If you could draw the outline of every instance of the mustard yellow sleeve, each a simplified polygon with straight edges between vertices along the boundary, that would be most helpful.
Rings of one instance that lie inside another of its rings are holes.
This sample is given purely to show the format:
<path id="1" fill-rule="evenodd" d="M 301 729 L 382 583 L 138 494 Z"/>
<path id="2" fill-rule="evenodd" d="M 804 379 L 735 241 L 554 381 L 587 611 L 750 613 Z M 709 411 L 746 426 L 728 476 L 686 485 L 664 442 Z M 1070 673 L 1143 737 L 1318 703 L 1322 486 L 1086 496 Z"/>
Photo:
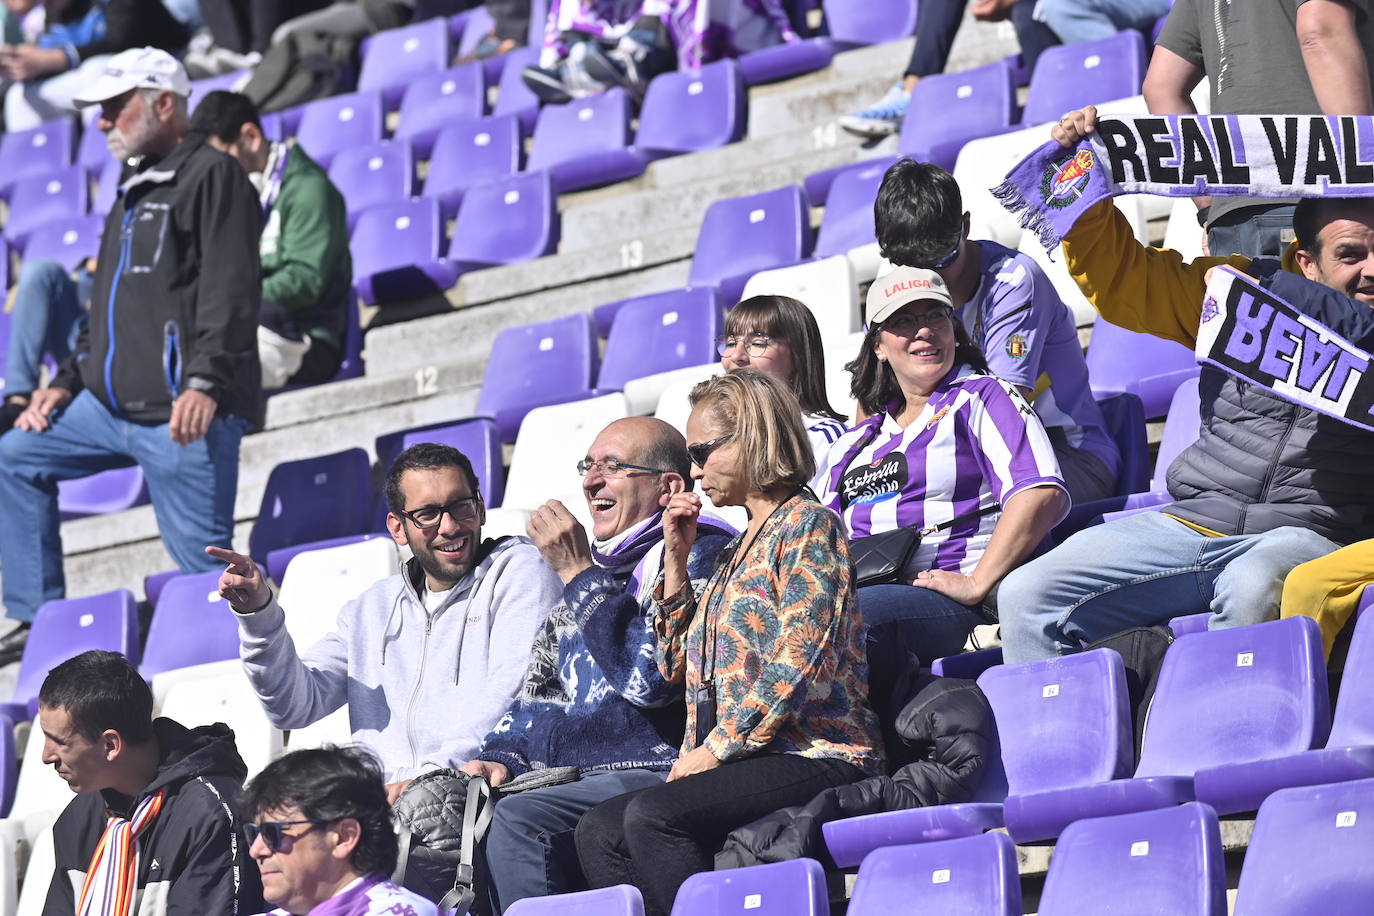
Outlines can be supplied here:
<path id="1" fill-rule="evenodd" d="M 1325 651 L 1329 658 L 1336 637 L 1355 612 L 1365 587 L 1374 584 L 1374 540 L 1364 540 L 1295 567 L 1285 579 L 1279 616 L 1285 618 L 1301 615 L 1314 618 L 1321 629 Z"/>
<path id="2" fill-rule="evenodd" d="M 1063 252 L 1070 275 L 1103 318 L 1123 328 L 1172 340 L 1190 348 L 1194 347 L 1206 282 L 1206 270 L 1224 263 L 1245 272 L 1252 259 L 1238 255 L 1227 258 L 1202 257 L 1186 264 L 1176 250 L 1151 248 L 1140 244 L 1123 214 L 1108 199 L 1085 212 L 1063 239 Z"/>

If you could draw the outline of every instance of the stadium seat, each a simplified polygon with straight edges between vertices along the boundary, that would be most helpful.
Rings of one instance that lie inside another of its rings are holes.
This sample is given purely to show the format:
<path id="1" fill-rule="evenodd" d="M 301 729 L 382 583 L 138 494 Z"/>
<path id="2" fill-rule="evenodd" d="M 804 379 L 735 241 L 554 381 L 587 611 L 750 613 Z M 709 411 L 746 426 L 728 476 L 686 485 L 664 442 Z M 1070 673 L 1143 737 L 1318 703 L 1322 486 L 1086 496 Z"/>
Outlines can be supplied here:
<path id="1" fill-rule="evenodd" d="M 112 209 L 117 197 L 124 166 L 122 162 L 108 156 L 106 161 L 92 171 L 95 176 L 96 191 L 92 199 L 90 209 L 92 214 L 98 214 L 103 219 Z"/>
<path id="2" fill-rule="evenodd" d="M 747 913 L 751 916 L 828 916 L 829 906 L 824 870 L 817 861 L 806 857 L 787 861 L 692 875 L 681 885 L 674 902 L 671 916 L 730 916 Z"/>
<path id="3" fill-rule="evenodd" d="M 523 147 L 518 120 L 512 115 L 494 115 L 486 118 L 478 117 L 454 118 L 439 131 L 434 140 L 423 190 L 424 196 L 438 200 L 445 220 L 456 216 L 464 194 L 468 188 L 487 181 L 509 177 L 521 170 Z"/>
<path id="4" fill-rule="evenodd" d="M 521 74 L 525 67 L 539 64 L 539 47 L 516 48 L 496 59 L 504 60 L 504 67 L 500 73 L 497 99 L 492 109 L 492 115 L 513 115 L 517 120 L 523 135 L 528 136 L 533 132 L 540 108 L 540 100 L 524 83 Z"/>
<path id="5" fill-rule="evenodd" d="M 355 226 L 359 215 L 365 210 L 375 205 L 408 199 L 413 193 L 415 172 L 411 149 L 405 142 L 382 141 L 377 143 L 342 150 L 334 159 L 328 170 L 329 177 L 338 189 L 346 203 L 349 230 Z"/>
<path id="6" fill-rule="evenodd" d="M 823 336 L 823 348 L 826 370 L 826 394 L 832 406 L 849 419 L 853 419 L 856 402 L 851 393 L 852 376 L 844 367 L 856 358 L 863 344 L 865 336 L 864 332 L 858 331 L 847 335 Z"/>
<path id="7" fill-rule="evenodd" d="M 592 394 L 599 361 L 598 347 L 591 316 L 585 312 L 534 324 L 505 328 L 498 333 L 493 343 L 476 409 L 476 416 L 493 418 L 501 442 L 514 442 L 524 417 L 532 408 L 586 398 Z"/>
<path id="8" fill-rule="evenodd" d="M 141 467 L 135 466 L 110 469 L 86 477 L 60 481 L 58 485 L 58 498 L 60 517 L 64 520 L 107 514 L 147 504 L 149 500 L 148 490 Z"/>
<path id="9" fill-rule="evenodd" d="M 847 49 L 868 44 L 891 42 L 915 34 L 918 3 L 913 0 L 865 0 L 861 3 L 850 0 L 825 0 L 823 6 L 829 34 L 812 38 L 805 38 L 791 44 L 781 44 L 746 53 L 739 60 L 744 79 L 750 85 L 774 81 L 823 68 L 829 64 L 834 54 Z"/>
<path id="10" fill-rule="evenodd" d="M 429 159 L 439 132 L 451 122 L 461 119 L 480 118 L 485 112 L 486 84 L 483 67 L 473 64 L 467 64 L 411 80 L 401 102 L 399 121 L 394 138 L 409 142 L 418 160 Z"/>
<path id="11" fill-rule="evenodd" d="M 1014 845 L 1005 834 L 989 833 L 928 843 L 878 848 L 863 859 L 846 913 L 850 916 L 886 916 L 906 912 L 928 912 L 951 916 L 1021 916 L 1022 899 Z"/>
<path id="12" fill-rule="evenodd" d="M 382 530 L 309 542 L 276 549 L 267 554 L 264 572 L 271 581 L 280 584 L 291 561 L 301 553 L 330 549 L 335 547 L 344 546 L 376 538 L 390 539 L 389 533 Z"/>
<path id="13" fill-rule="evenodd" d="M 727 306 L 737 302 L 748 278 L 758 271 L 798 263 L 808 256 L 811 246 L 809 214 L 800 188 L 794 184 L 757 194 L 718 200 L 711 204 L 703 218 L 692 260 L 688 286 L 717 286 Z"/>
<path id="14" fill-rule="evenodd" d="M 401 452 L 414 445 L 424 442 L 432 442 L 452 446 L 465 455 L 473 465 L 484 501 L 488 507 L 500 506 L 504 492 L 504 472 L 501 447 L 494 422 L 487 418 L 475 417 L 455 422 L 426 425 L 383 435 L 376 439 L 374 448 L 378 466 L 384 475 Z M 380 493 L 378 503 L 381 531 L 385 528 L 384 518 L 387 512 L 384 493 Z"/>
<path id="15" fill-rule="evenodd" d="M 52 766 L 42 763 L 45 736 L 35 720 L 32 724 L 25 742 L 19 764 L 14 798 L 7 817 L 5 835 L 7 841 L 18 837 L 13 828 L 19 828 L 21 822 L 54 819 L 73 798 L 73 792 Z M 20 832 L 30 836 L 38 832 L 27 823 Z"/>
<path id="16" fill-rule="evenodd" d="M 85 166 L 93 173 L 97 172 L 110 160 L 114 158 L 109 148 L 107 135 L 98 128 L 99 106 L 91 106 L 82 114 L 82 129 L 75 162 Z"/>
<path id="17" fill-rule="evenodd" d="M 1014 73 L 1006 59 L 988 65 L 952 73 L 935 74 L 921 79 L 913 91 L 903 123 L 898 149 L 900 154 L 924 162 L 932 162 L 952 172 L 960 151 L 967 141 L 1008 131 L 1016 124 L 1017 98 Z"/>
<path id="18" fill-rule="evenodd" d="M 1168 412 L 1174 393 L 1183 382 L 1198 377 L 1199 367 L 1192 351 L 1181 344 L 1152 335 L 1126 330 L 1103 319 L 1098 319 L 1094 325 L 1086 356 L 1090 383 L 1095 397 L 1101 399 L 1111 394 L 1123 391 L 1135 394 L 1141 399 L 1147 420 L 1162 417 Z"/>
<path id="19" fill-rule="evenodd" d="M 505 916 L 644 916 L 644 907 L 640 891 L 632 885 L 617 885 L 612 887 L 574 893 L 521 899 L 505 909 Z"/>
<path id="20" fill-rule="evenodd" d="M 179 568 L 146 575 L 143 581 L 145 598 L 150 607 L 155 610 L 162 591 L 173 580 L 182 574 Z"/>
<path id="21" fill-rule="evenodd" d="M 685 435 L 686 424 L 691 410 L 689 399 L 690 392 L 695 385 L 722 373 L 721 363 L 718 359 L 711 362 L 678 370 L 663 385 L 658 402 L 653 415 Z"/>
<path id="22" fill-rule="evenodd" d="M 320 540 L 324 538 L 366 533 L 371 502 L 371 469 L 367 453 L 358 447 L 340 452 L 277 464 L 270 473 L 249 541 L 249 553 L 259 565 L 265 565 L 267 555 L 278 548 Z"/>
<path id="23" fill-rule="evenodd" d="M 51 221 L 33 230 L 29 235 L 25 247 L 25 258 L 30 261 L 47 259 L 59 261 L 67 270 L 72 271 L 88 258 L 97 257 L 104 225 L 104 216 L 91 215 Z"/>
<path id="24" fill-rule="evenodd" d="M 462 57 L 475 51 L 482 37 L 494 29 L 494 22 L 488 10 L 482 4 L 470 11 L 457 46 L 457 56 Z M 508 70 L 513 61 L 507 60 L 514 51 L 506 54 L 489 57 L 478 61 L 485 72 L 486 78 L 490 83 L 500 79 Z M 529 45 L 537 53 L 542 43 L 545 18 L 541 16 L 531 6 L 529 10 L 530 18 L 530 36 Z M 525 48 L 516 48 L 515 51 L 528 50 Z"/>
<path id="25" fill-rule="evenodd" d="M 629 416 L 627 401 L 622 393 L 617 392 L 574 402 L 535 408 L 524 417 L 512 456 L 502 510 L 533 510 L 551 498 L 561 498 L 574 516 L 589 526 L 585 501 L 580 491 L 581 479 L 574 467 L 600 432 L 609 422 Z"/>
<path id="26" fill-rule="evenodd" d="M 1310 913 L 1326 916 L 1357 916 L 1368 911 L 1374 890 L 1374 778 L 1359 781 L 1279 790 L 1268 797 L 1259 809 L 1239 879 L 1234 913 L 1238 916 L 1287 916 Z"/>
<path id="27" fill-rule="evenodd" d="M 1082 820 L 1066 827 L 1056 845 L 1039 904 L 1039 916 L 1095 916 L 1108 912 L 1188 914 L 1226 916 L 1226 873 L 1217 814 L 1209 807 L 1195 802 L 1161 810 Z"/>
<path id="28" fill-rule="evenodd" d="M 8 292 L 10 284 L 10 251 L 8 243 L 0 236 L 0 293 Z M 7 319 L 4 323 L 7 329 L 8 322 Z"/>
<path id="29" fill-rule="evenodd" d="M 652 412 L 668 379 L 665 373 L 706 363 L 716 356 L 715 339 L 724 332 L 720 299 L 714 289 L 703 288 L 656 294 L 624 302 L 616 313 L 602 360 L 596 388 L 603 391 L 624 390 L 632 414 Z"/>
<path id="30" fill-rule="evenodd" d="M 234 659 L 175 669 L 160 674 L 153 678 L 152 686 L 156 714 L 170 718 L 189 728 L 223 722 L 233 730 L 236 748 L 246 764 L 250 778 L 282 753 L 283 733 L 271 725 L 255 692 L 248 681 L 241 661 Z"/>
<path id="31" fill-rule="evenodd" d="M 1172 202 L 1162 247 L 1178 251 L 1186 264 L 1204 255 L 1202 242 L 1206 232 L 1197 223 L 1198 208 L 1191 198 L 1179 198 Z"/>
<path id="32" fill-rule="evenodd" d="M 34 128 L 0 134 L 0 199 L 9 200 L 10 191 L 14 184 L 25 179 L 37 177 L 70 165 L 73 161 L 76 139 L 76 124 L 72 117 L 59 117 Z"/>
<path id="33" fill-rule="evenodd" d="M 52 828 L 49 824 L 38 834 L 32 847 L 25 872 L 25 877 L 19 894 L 15 912 L 17 916 L 39 916 L 46 910 L 46 901 L 52 875 L 56 867 L 56 860 Z"/>
<path id="34" fill-rule="evenodd" d="M 359 91 L 379 91 L 386 109 L 395 111 L 400 105 L 409 85 L 447 68 L 451 55 L 451 42 L 447 22 L 440 17 L 374 33 L 362 58 L 357 87 Z"/>
<path id="35" fill-rule="evenodd" d="M 1068 271 L 1061 248 L 1047 252 L 1036 233 L 1026 229 L 1021 235 L 1018 243 L 1013 246 L 1039 266 L 1063 303 L 1068 306 L 1078 327 L 1095 326 L 1100 316 Z"/>
<path id="36" fill-rule="evenodd" d="M 239 658 L 239 643 L 237 622 L 230 607 L 219 594 L 218 583 L 222 572 L 216 571 L 178 576 L 165 586 L 153 614 L 144 649 L 140 672 L 148 681 L 164 671 Z"/>
<path id="37" fill-rule="evenodd" d="M 345 94 L 310 102 L 302 107 L 296 140 L 318 164 L 327 169 L 335 156 L 342 150 L 375 143 L 382 138 L 383 122 L 383 108 L 380 94 L 374 91 Z"/>
<path id="38" fill-rule="evenodd" d="M 89 191 L 85 168 L 79 165 L 71 165 L 15 182 L 9 190 L 9 211 L 4 231 L 12 246 L 23 252 L 27 235 L 47 222 L 83 216 L 87 213 Z"/>
<path id="39" fill-rule="evenodd" d="M 854 263 L 857 280 L 868 281 L 877 277 L 879 256 L 874 220 L 874 204 L 886 170 L 895 160 L 887 157 L 839 172 L 834 178 L 827 195 L 824 213 L 817 237 L 814 255 L 818 258 L 844 254 Z"/>
<path id="40" fill-rule="evenodd" d="M 559 221 L 555 188 L 548 172 L 528 171 L 523 173 L 477 185 L 466 191 L 459 209 L 448 254 L 448 263 L 458 274 L 491 266 L 524 262 L 556 252 L 559 238 Z"/>
<path id="41" fill-rule="evenodd" d="M 535 126 L 527 168 L 531 170 L 549 170 L 560 192 L 573 191 L 612 183 L 643 174 L 646 159 L 632 148 L 631 120 L 633 115 L 633 103 L 627 91 L 619 86 L 563 104 L 545 106 L 540 112 Z"/>
<path id="42" fill-rule="evenodd" d="M 440 294 L 455 284 L 457 273 L 442 256 L 443 226 L 436 201 L 426 198 L 414 199 L 375 206 L 360 215 L 350 238 L 355 290 L 366 305 L 378 305 L 428 295 Z"/>
<path id="43" fill-rule="evenodd" d="M 15 744 L 15 723 L 7 716 L 0 715 L 0 817 L 7 816 L 14 800 L 18 773 L 18 756 Z"/>
<path id="44" fill-rule="evenodd" d="M 748 96 L 737 62 L 726 58 L 704 65 L 698 72 L 678 71 L 659 74 L 650 82 L 640 112 L 634 148 L 648 160 L 716 148 L 742 140 L 747 126 Z"/>
<path id="45" fill-rule="evenodd" d="M 210 92 L 219 90 L 233 91 L 252 74 L 246 69 L 190 81 L 191 91 L 187 101 L 189 110 L 192 114 L 198 105 Z"/>
<path id="46" fill-rule="evenodd" d="M 1147 63 L 1147 54 L 1143 36 L 1135 29 L 1126 29 L 1106 38 L 1047 48 L 1039 57 L 1032 75 L 1022 123 L 1028 126 L 1053 122 L 1069 111 L 1139 94 Z"/>
<path id="47" fill-rule="evenodd" d="M 937 676 L 954 677 L 974 680 L 990 667 L 1003 664 L 1003 655 L 1000 647 L 965 652 L 936 659 L 931 663 L 931 672 Z"/>
<path id="48" fill-rule="evenodd" d="M 822 340 L 844 339 L 861 329 L 861 321 L 858 294 L 859 285 L 852 262 L 842 254 L 760 272 L 750 277 L 741 294 L 741 301 L 760 295 L 783 295 L 796 299 L 806 305 L 816 319 Z"/>

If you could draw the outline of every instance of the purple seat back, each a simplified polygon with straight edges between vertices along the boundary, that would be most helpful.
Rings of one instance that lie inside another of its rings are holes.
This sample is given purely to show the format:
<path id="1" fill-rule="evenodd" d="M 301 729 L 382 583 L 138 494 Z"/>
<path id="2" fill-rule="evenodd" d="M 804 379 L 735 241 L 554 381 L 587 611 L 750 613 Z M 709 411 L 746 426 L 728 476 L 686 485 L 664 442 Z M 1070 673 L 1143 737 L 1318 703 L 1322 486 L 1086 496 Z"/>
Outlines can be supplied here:
<path id="1" fill-rule="evenodd" d="M 193 113 L 198 105 L 210 92 L 219 90 L 233 91 L 234 87 L 249 71 L 240 70 L 233 72 L 191 81 L 191 91 L 188 101 L 189 112 Z"/>
<path id="2" fill-rule="evenodd" d="M 391 301 L 444 289 L 452 283 L 452 272 L 440 262 L 442 227 L 437 202 L 424 198 L 414 198 L 410 200 L 378 205 L 360 214 L 350 239 L 355 288 L 366 303 Z"/>
<path id="3" fill-rule="evenodd" d="M 1374 824 L 1374 778 L 1334 784 L 1282 789 L 1271 794 L 1260 806 L 1241 871 L 1234 911 L 1237 916 L 1288 916 L 1301 913 L 1355 914 L 1367 911 L 1374 896 Z"/>
<path id="4" fill-rule="evenodd" d="M 979 835 L 926 843 L 885 847 L 874 850 L 862 861 L 847 912 L 851 916 L 883 916 L 906 912 L 924 912 L 963 916 L 1021 916 L 1022 899 L 1014 844 L 1005 833 L 988 833 Z"/>
<path id="5" fill-rule="evenodd" d="M 50 171 L 70 165 L 73 161 L 76 139 L 76 124 L 74 118 L 62 117 L 42 124 L 34 128 L 0 134 L 0 198 L 8 200 L 10 188 L 18 181 L 45 174 Z"/>
<path id="6" fill-rule="evenodd" d="M 1093 916 L 1119 908 L 1122 912 L 1188 914 L 1199 916 L 1226 916 L 1226 874 L 1217 815 L 1208 805 L 1192 802 L 1175 807 L 1111 817 L 1082 819 L 1067 826 L 1058 839 L 1039 905 L 1040 916 Z"/>
<path id="7" fill-rule="evenodd" d="M 346 202 L 350 229 L 356 224 L 358 216 L 371 206 L 409 198 L 414 189 L 414 165 L 409 145 L 402 141 L 383 141 L 378 143 L 342 150 L 334 159 L 328 170 L 329 177 L 336 186 Z"/>
<path id="8" fill-rule="evenodd" d="M 524 134 L 528 135 L 533 131 L 540 107 L 540 99 L 524 84 L 521 74 L 525 67 L 539 64 L 539 47 L 528 47 L 515 50 L 499 57 L 504 59 L 504 67 L 500 75 L 497 99 L 491 113 L 498 115 L 510 114 L 516 117 Z"/>
<path id="9" fill-rule="evenodd" d="M 914 0 L 868 0 L 858 3 L 847 0 L 827 0 L 823 5 L 830 36 L 836 41 L 845 44 L 877 44 L 894 41 L 902 37 L 913 35 L 916 29 L 918 3 Z"/>
<path id="10" fill-rule="evenodd" d="M 624 302 L 615 314 L 596 387 L 607 390 L 622 390 L 628 381 L 656 373 L 709 363 L 717 359 L 714 340 L 723 332 L 722 308 L 718 293 L 709 287 L 654 294 Z"/>
<path id="11" fill-rule="evenodd" d="M 1031 81 L 1022 122 L 1028 126 L 1054 121 L 1067 112 L 1092 104 L 1134 96 L 1140 93 L 1147 62 L 1144 37 L 1135 29 L 1127 29 L 1106 38 L 1048 48 L 1038 58 Z"/>
<path id="12" fill-rule="evenodd" d="M 478 479 L 480 490 L 487 507 L 500 506 L 504 490 L 504 473 L 500 440 L 497 436 L 494 422 L 488 418 L 477 417 L 452 423 L 446 423 L 417 427 L 381 436 L 376 439 L 375 448 L 378 466 L 385 472 L 400 453 L 411 446 L 425 442 L 433 442 L 454 447 L 468 458 Z M 379 503 L 382 531 L 386 512 L 385 493 L 380 493 Z"/>
<path id="13" fill-rule="evenodd" d="M 8 716 L 0 716 L 0 817 L 7 817 L 13 804 L 17 782 L 18 758 L 14 733 L 14 721 Z"/>
<path id="14" fill-rule="evenodd" d="M 298 142 L 315 161 L 327 169 L 338 152 L 353 147 L 375 143 L 382 138 L 383 120 L 383 108 L 380 94 L 374 91 L 345 94 L 312 102 L 303 106 L 296 136 Z"/>
<path id="15" fill-rule="evenodd" d="M 424 195 L 439 201 L 442 214 L 447 219 L 455 217 L 466 190 L 474 185 L 511 176 L 520 171 L 523 152 L 519 124 L 514 115 L 494 115 L 486 118 L 457 118 L 440 130 L 434 141 L 423 191 Z"/>
<path id="16" fill-rule="evenodd" d="M 142 469 L 136 466 L 110 469 L 85 477 L 60 481 L 58 486 L 60 516 L 63 520 L 112 513 L 148 503 L 149 495 Z"/>
<path id="17" fill-rule="evenodd" d="M 719 916 L 747 912 L 752 916 L 825 916 L 829 909 L 824 871 L 818 862 L 807 857 L 788 861 L 693 875 L 679 889 L 672 910 L 672 916 Z"/>
<path id="18" fill-rule="evenodd" d="M 1103 416 L 1106 430 L 1118 447 L 1121 459 L 1117 477 L 1116 495 L 1125 496 L 1143 490 L 1148 484 L 1150 459 L 1147 431 L 1142 401 L 1136 396 L 1125 392 L 1102 399 L 1098 404 Z"/>
<path id="19" fill-rule="evenodd" d="M 8 220 L 4 228 L 7 238 L 21 251 L 28 234 L 49 221 L 85 216 L 88 206 L 88 184 L 85 168 L 79 165 L 71 165 L 16 182 L 10 190 L 10 207 Z"/>
<path id="20" fill-rule="evenodd" d="M 1338 697 L 1330 735 L 1326 743 L 1327 747 L 1349 747 L 1374 745 L 1374 614 L 1359 614 L 1355 621 L 1354 629 L 1346 659 L 1341 691 Z M 1374 598 L 1374 588 L 1365 586 L 1362 605 Z"/>
<path id="21" fill-rule="evenodd" d="M 177 576 L 164 586 L 153 615 L 146 640 L 140 672 L 148 680 L 162 672 L 195 665 L 239 658 L 239 641 L 237 623 L 231 609 L 218 593 L 219 570 L 203 573 Z"/>
<path id="22" fill-rule="evenodd" d="M 954 73 L 936 74 L 921 79 L 913 92 L 903 124 L 898 151 L 919 161 L 933 162 L 952 172 L 959 152 L 967 141 L 1003 132 L 1016 123 L 1017 98 L 1014 73 L 1005 59 L 985 66 Z"/>
<path id="23" fill-rule="evenodd" d="M 9 288 L 10 260 L 10 251 L 8 243 L 2 238 L 0 238 L 0 293 L 7 292 Z M 8 328 L 8 313 L 6 313 L 5 327 Z M 0 356 L 0 361 L 4 358 Z"/>
<path id="24" fill-rule="evenodd" d="M 408 85 L 422 78 L 445 69 L 451 57 L 451 41 L 447 22 L 440 17 L 373 34 L 362 60 L 358 83 L 359 91 L 381 91 L 384 104 L 389 111 L 399 107 Z"/>
<path id="25" fill-rule="evenodd" d="M 641 110 L 635 143 L 637 149 L 653 158 L 715 148 L 742 140 L 747 126 L 748 96 L 738 64 L 733 59 L 726 58 L 705 65 L 696 73 L 677 71 L 661 74 L 652 80 L 647 90 Z"/>
<path id="26" fill-rule="evenodd" d="M 619 87 L 562 104 L 546 106 L 540 111 L 534 132 L 527 169 L 546 170 L 552 174 L 559 189 L 569 191 L 606 184 L 643 173 L 645 159 L 631 149 L 630 121 L 633 115 L 633 104 L 627 91 Z"/>
<path id="27" fill-rule="evenodd" d="M 361 534 L 367 531 L 372 487 L 370 462 L 364 449 L 354 448 L 332 454 L 278 464 L 270 473 L 250 538 L 249 553 L 260 564 L 265 564 L 267 555 L 278 548 L 333 537 Z"/>
<path id="28" fill-rule="evenodd" d="M 875 243 L 874 203 L 885 172 L 897 160 L 885 157 L 844 170 L 835 175 L 828 192 L 822 222 L 817 235 L 815 256 L 819 258 L 846 253 L 851 249 Z"/>
<path id="29" fill-rule="evenodd" d="M 498 432 L 503 441 L 513 441 L 525 414 L 535 407 L 562 402 L 591 393 L 598 366 L 598 345 L 591 314 L 582 312 L 544 322 L 507 328 L 500 332 L 493 343 L 476 409 L 476 415 L 495 418 Z"/>
<path id="30" fill-rule="evenodd" d="M 1182 636 L 1171 645 L 1164 661 L 1148 716 L 1137 776 L 1192 776 L 1197 769 L 1282 756 L 1322 746 L 1331 726 L 1322 640 L 1315 621 L 1304 616 Z"/>
<path id="31" fill-rule="evenodd" d="M 182 574 L 178 568 L 144 576 L 144 592 L 148 604 L 155 609 L 162 593 L 167 584 Z"/>
<path id="32" fill-rule="evenodd" d="M 1099 318 L 1095 323 L 1085 359 L 1093 392 L 1097 398 L 1124 391 L 1133 393 L 1141 398 L 1147 419 L 1164 416 L 1176 389 L 1184 380 L 1197 377 L 1199 369 L 1193 352 L 1179 343 L 1150 335 L 1126 330 Z"/>
<path id="33" fill-rule="evenodd" d="M 111 156 L 101 165 L 95 174 L 96 184 L 96 192 L 91 204 L 91 212 L 103 216 L 107 215 L 113 207 L 119 192 L 120 179 L 123 173 L 123 163 Z"/>
<path id="34" fill-rule="evenodd" d="M 139 634 L 136 605 L 132 594 L 123 588 L 87 597 L 54 600 L 45 603 L 38 609 L 22 658 L 12 702 L 29 704 L 36 699 L 40 686 L 52 667 L 85 651 L 99 649 L 120 652 L 136 665 L 140 658 Z"/>
<path id="35" fill-rule="evenodd" d="M 83 126 L 76 159 L 78 163 L 87 167 L 93 174 L 114 157 L 109 148 L 107 135 L 98 128 L 99 106 L 92 106 L 82 120 Z"/>
<path id="36" fill-rule="evenodd" d="M 581 892 L 518 900 L 505 910 L 506 916 L 644 916 L 644 908 L 641 893 L 636 887 L 629 885 L 618 885 L 611 887 Z"/>
<path id="37" fill-rule="evenodd" d="M 1201 425 L 1199 386 L 1198 378 L 1194 377 L 1182 381 L 1175 391 L 1170 403 L 1150 485 L 1150 490 L 1164 492 L 1167 488 L 1167 474 L 1170 465 L 1183 451 L 1197 441 Z"/>
<path id="38" fill-rule="evenodd" d="M 1130 775 L 1133 751 L 1132 728 L 1124 666 L 1119 654 L 1104 648 L 1070 656 L 991 667 L 976 679 L 994 709 L 1009 794 L 1020 795 L 1091 784 Z"/>
<path id="39" fill-rule="evenodd" d="M 436 137 L 445 126 L 456 119 L 479 118 L 484 114 L 487 85 L 482 67 L 475 62 L 421 77 L 410 82 L 401 103 L 399 122 L 395 137 L 409 141 L 418 159 L 429 159 Z"/>
<path id="40" fill-rule="evenodd" d="M 25 247 L 25 258 L 30 261 L 47 259 L 59 261 L 69 271 L 73 270 L 87 258 L 97 256 L 99 250 L 104 224 L 104 216 L 91 215 L 52 221 L 34 230 L 28 237 Z"/>
<path id="41" fill-rule="evenodd" d="M 546 172 L 526 172 L 474 186 L 465 192 L 458 214 L 448 255 L 449 261 L 462 268 L 523 262 L 555 252 L 558 240 L 557 196 L 551 176 Z"/>
<path id="42" fill-rule="evenodd" d="M 268 576 L 272 581 L 279 584 L 283 582 L 287 569 L 294 558 L 301 553 L 353 544 L 381 537 L 389 537 L 389 533 L 369 532 L 360 534 L 331 538 L 287 546 L 269 552 L 266 558 L 265 569 Z"/>
<path id="43" fill-rule="evenodd" d="M 788 185 L 783 187 L 753 195 L 718 200 L 708 207 L 699 232 L 690 270 L 688 286 L 715 286 L 720 288 L 726 302 L 736 302 L 749 276 L 759 271 L 795 264 L 806 257 L 810 249 L 809 215 L 800 186 Z"/>

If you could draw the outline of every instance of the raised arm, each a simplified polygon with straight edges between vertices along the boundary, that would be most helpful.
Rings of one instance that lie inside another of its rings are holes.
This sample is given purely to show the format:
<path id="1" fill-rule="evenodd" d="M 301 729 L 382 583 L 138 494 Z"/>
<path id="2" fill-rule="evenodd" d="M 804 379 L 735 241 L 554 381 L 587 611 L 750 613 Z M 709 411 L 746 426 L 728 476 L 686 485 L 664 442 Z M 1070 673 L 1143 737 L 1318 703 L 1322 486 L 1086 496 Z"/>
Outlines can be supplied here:
<path id="1" fill-rule="evenodd" d="M 1368 61 L 1357 28 L 1357 20 L 1361 13 L 1348 0 L 1306 0 L 1298 6 L 1295 23 L 1298 42 L 1306 71 L 1322 113 L 1328 115 L 1374 115 L 1374 101 L 1371 97 Z"/>

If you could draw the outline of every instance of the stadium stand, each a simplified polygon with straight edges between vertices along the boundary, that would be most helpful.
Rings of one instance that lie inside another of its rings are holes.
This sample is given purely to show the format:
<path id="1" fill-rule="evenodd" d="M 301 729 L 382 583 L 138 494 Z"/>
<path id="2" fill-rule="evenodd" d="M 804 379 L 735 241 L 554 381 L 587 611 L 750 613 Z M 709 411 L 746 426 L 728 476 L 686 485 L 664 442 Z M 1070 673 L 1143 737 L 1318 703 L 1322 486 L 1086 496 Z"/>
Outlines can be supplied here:
<path id="1" fill-rule="evenodd" d="M 932 843 L 882 847 L 867 855 L 861 864 L 848 911 L 853 916 L 879 916 L 916 907 L 944 913 L 995 916 L 1020 916 L 1022 899 L 1014 846 L 1006 834 L 990 833 Z"/>

